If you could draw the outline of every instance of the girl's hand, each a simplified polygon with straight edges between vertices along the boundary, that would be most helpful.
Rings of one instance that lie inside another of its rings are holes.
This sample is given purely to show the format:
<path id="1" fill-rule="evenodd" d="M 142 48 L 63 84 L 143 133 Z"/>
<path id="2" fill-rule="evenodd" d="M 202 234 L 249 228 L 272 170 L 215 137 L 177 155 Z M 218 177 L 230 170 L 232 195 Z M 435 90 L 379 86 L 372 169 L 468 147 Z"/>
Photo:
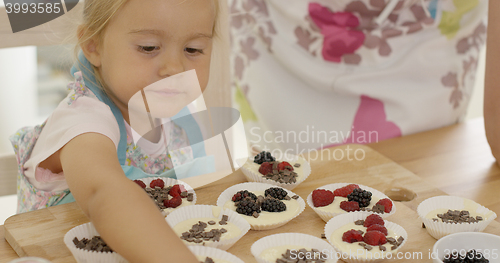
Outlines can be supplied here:
<path id="1" fill-rule="evenodd" d="M 126 177 L 119 163 L 114 143 L 106 136 L 95 133 L 86 133 L 76 137 L 66 144 L 60 151 L 60 161 L 70 189 L 80 207 L 93 223 L 104 240 L 116 251 L 130 262 L 180 262 L 195 263 L 199 262 L 166 222 L 154 203 L 140 187 Z"/>

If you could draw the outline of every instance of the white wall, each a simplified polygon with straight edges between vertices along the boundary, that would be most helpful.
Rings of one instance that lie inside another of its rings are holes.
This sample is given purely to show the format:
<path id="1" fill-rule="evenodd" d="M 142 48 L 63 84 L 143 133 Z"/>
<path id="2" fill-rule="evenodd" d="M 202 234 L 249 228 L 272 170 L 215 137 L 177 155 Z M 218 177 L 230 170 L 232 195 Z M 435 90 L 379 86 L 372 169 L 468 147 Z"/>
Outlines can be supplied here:
<path id="1" fill-rule="evenodd" d="M 19 47 L 15 48 L 10 48 L 0 49 L 0 145 L 0 153 L 13 153 L 12 146 L 7 138 L 18 129 L 24 126 L 29 126 L 34 124 L 37 114 L 37 70 L 36 47 Z"/>

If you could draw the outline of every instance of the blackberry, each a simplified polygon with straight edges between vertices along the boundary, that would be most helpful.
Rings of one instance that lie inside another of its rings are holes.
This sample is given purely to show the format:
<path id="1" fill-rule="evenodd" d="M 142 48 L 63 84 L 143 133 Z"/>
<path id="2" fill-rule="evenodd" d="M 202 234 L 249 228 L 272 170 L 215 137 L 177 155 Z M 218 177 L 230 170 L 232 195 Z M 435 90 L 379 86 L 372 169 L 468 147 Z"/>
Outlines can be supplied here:
<path id="1" fill-rule="evenodd" d="M 237 206 L 236 212 L 240 214 L 243 214 L 251 217 L 254 212 L 260 213 L 262 211 L 261 210 L 258 204 L 253 200 L 248 199 L 244 199 L 238 203 Z"/>
<path id="2" fill-rule="evenodd" d="M 286 195 L 287 197 L 287 193 L 283 188 L 277 187 L 272 187 L 265 190 L 265 197 L 270 196 L 276 199 L 281 200 L 285 199 Z"/>
<path id="3" fill-rule="evenodd" d="M 357 188 L 353 190 L 352 193 L 347 196 L 349 202 L 350 201 L 355 201 L 359 203 L 359 207 L 366 207 L 370 204 L 372 193 L 368 191 L 360 189 L 361 188 Z"/>
<path id="4" fill-rule="evenodd" d="M 281 201 L 276 199 L 271 198 L 264 200 L 261 205 L 262 209 L 262 210 L 270 212 L 281 212 L 286 210 L 286 204 Z"/>
<path id="5" fill-rule="evenodd" d="M 257 154 L 254 158 L 254 162 L 258 164 L 261 164 L 265 162 L 272 162 L 276 160 L 271 154 L 270 152 L 262 151 L 261 153 Z"/>
<path id="6" fill-rule="evenodd" d="M 247 190 L 241 190 L 243 191 L 238 191 L 234 196 L 233 194 L 232 200 L 233 202 L 237 202 L 248 197 L 253 200 L 257 200 L 257 196 L 251 192 L 250 192 Z"/>

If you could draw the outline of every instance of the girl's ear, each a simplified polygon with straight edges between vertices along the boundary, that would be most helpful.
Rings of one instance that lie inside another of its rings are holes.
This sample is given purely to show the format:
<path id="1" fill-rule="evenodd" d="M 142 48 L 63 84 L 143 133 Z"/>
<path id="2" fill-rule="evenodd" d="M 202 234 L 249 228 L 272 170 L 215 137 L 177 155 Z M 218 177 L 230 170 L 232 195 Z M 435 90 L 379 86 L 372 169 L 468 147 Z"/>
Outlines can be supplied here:
<path id="1" fill-rule="evenodd" d="M 94 36 L 90 38 L 81 43 L 80 46 L 84 54 L 87 59 L 92 65 L 96 67 L 100 67 L 101 63 L 101 60 L 99 50 L 99 45 L 98 47 L 99 42 L 96 36 Z M 80 41 L 83 36 L 86 29 L 84 26 L 79 26 L 78 29 L 78 38 Z"/>

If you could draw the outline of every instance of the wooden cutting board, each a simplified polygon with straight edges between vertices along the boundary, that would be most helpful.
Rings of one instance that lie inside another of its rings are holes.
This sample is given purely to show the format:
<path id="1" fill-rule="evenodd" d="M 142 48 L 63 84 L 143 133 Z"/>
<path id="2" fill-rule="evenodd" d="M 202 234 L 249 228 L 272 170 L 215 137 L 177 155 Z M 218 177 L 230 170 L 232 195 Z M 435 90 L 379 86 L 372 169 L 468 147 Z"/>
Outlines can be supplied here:
<path id="1" fill-rule="evenodd" d="M 387 219 L 400 225 L 408 232 L 408 241 L 401 251 L 420 258 L 413 258 L 410 262 L 431 262 L 429 254 L 436 240 L 426 232 L 416 212 L 417 205 L 425 199 L 434 196 L 446 194 L 441 191 L 432 187 L 432 181 L 426 182 L 414 174 L 368 147 L 359 145 L 348 145 L 328 149 L 305 157 L 309 159 L 312 169 L 310 177 L 293 191 L 305 199 L 311 191 L 320 186 L 327 184 L 341 182 L 357 183 L 369 186 L 383 192 L 388 189 L 403 187 L 414 191 L 417 195 L 414 200 L 407 202 L 396 202 L 396 213 Z M 63 236 L 69 229 L 89 221 L 76 204 L 72 203 L 13 216 L 5 221 L 5 238 L 17 253 L 21 256 L 36 256 L 46 258 L 55 263 L 76 262 L 63 242 Z M 250 252 L 250 248 L 253 243 L 264 236 L 278 233 L 291 232 L 304 233 L 320 237 L 323 232 L 325 222 L 318 217 L 310 207 L 306 207 L 303 213 L 287 224 L 279 228 L 265 231 L 250 231 L 232 247 L 227 251 L 239 257 L 245 262 L 256 262 Z M 217 198 L 222 191 L 232 185 L 247 181 L 241 172 L 237 171 L 223 179 L 197 189 L 198 204 L 206 204 L 215 205 Z M 484 231 L 500 236 L 500 223 L 494 220 Z M 408 262 L 408 260 L 403 259 L 390 262 Z"/>

